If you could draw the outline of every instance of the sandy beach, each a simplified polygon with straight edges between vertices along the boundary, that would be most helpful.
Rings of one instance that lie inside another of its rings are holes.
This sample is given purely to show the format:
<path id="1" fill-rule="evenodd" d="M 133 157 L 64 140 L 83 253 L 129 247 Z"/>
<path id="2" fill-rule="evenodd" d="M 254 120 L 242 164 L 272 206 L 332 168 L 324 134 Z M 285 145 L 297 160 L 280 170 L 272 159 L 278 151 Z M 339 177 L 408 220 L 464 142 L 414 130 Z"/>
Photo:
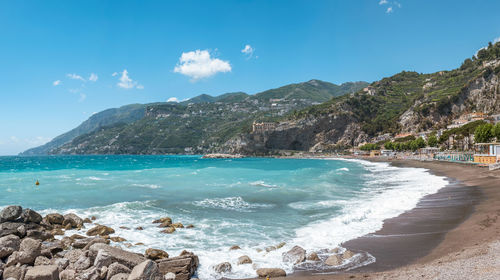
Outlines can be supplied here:
<path id="1" fill-rule="evenodd" d="M 330 274 L 320 274 L 312 272 L 297 272 L 286 279 L 429 279 L 500 279 L 500 226 L 498 219 L 500 212 L 500 171 L 490 171 L 486 168 L 455 163 L 391 160 L 393 166 L 426 168 L 435 175 L 448 177 L 451 183 L 437 193 L 424 197 L 415 208 L 399 216 L 385 221 L 382 229 L 374 233 L 347 242 L 342 245 L 354 251 L 368 251 L 378 259 L 375 263 L 346 273 Z M 380 161 L 371 158 L 367 160 Z"/>

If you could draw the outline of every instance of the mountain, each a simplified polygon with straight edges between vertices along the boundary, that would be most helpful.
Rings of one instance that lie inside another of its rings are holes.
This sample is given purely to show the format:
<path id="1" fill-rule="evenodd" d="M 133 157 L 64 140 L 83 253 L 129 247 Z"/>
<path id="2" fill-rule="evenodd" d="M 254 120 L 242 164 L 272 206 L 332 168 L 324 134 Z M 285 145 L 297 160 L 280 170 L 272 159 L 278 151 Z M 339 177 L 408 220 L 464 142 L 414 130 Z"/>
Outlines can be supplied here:
<path id="1" fill-rule="evenodd" d="M 342 147 L 356 146 L 365 142 L 375 142 L 385 134 L 428 132 L 443 130 L 454 119 L 471 112 L 481 112 L 488 115 L 500 113 L 500 42 L 494 45 L 490 43 L 488 47 L 478 52 L 477 56 L 466 59 L 458 69 L 427 74 L 405 71 L 373 83 L 369 86 L 352 94 L 344 95 L 332 99 L 319 105 L 315 105 L 293 113 L 281 119 L 274 129 L 260 133 L 242 133 L 231 139 L 223 145 L 223 152 L 254 154 L 263 154 L 272 153 L 278 150 L 294 150 L 317 151 L 337 150 Z"/>
<path id="2" fill-rule="evenodd" d="M 38 152 L 57 154 L 154 154 L 177 153 L 199 153 L 221 149 L 221 145 L 239 133 L 250 132 L 253 120 L 265 120 L 270 121 L 277 120 L 295 110 L 300 110 L 310 106 L 341 95 L 354 92 L 369 84 L 365 82 L 345 83 L 339 86 L 334 84 L 317 80 L 312 80 L 304 83 L 293 84 L 251 95 L 241 92 L 228 93 L 217 96 L 203 94 L 179 103 L 155 103 L 143 105 L 143 114 L 132 120 L 117 120 L 97 124 L 84 130 L 78 128 L 60 136 L 44 146 L 29 150 L 22 154 L 34 154 Z M 63 141 L 58 140 L 63 136 Z"/>
<path id="3" fill-rule="evenodd" d="M 47 154 L 52 150 L 72 140 L 76 137 L 93 131 L 100 127 L 118 124 L 118 123 L 125 124 L 131 123 L 144 117 L 146 106 L 141 104 L 132 104 L 117 108 L 108 109 L 93 115 L 77 127 L 63 134 L 56 137 L 49 142 L 41 146 L 29 149 L 19 154 L 24 156 L 33 155 L 42 155 Z"/>

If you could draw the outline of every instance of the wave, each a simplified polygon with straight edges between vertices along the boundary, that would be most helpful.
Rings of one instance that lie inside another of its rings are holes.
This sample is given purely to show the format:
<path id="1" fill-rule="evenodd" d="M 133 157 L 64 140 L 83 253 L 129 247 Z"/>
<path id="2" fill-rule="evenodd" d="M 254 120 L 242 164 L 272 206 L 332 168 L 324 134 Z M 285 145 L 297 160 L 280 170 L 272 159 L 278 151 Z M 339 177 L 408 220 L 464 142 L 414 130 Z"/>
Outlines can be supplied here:
<path id="1" fill-rule="evenodd" d="M 347 171 L 348 173 L 349 169 L 345 167 L 344 167 L 342 168 L 337 169 L 337 171 Z"/>
<path id="2" fill-rule="evenodd" d="M 252 209 L 261 208 L 270 208 L 274 205 L 265 204 L 249 203 L 245 201 L 242 197 L 228 197 L 224 198 L 205 199 L 200 201 L 193 202 L 194 205 L 200 207 L 218 209 L 238 211 L 247 212 L 252 211 Z"/>
<path id="3" fill-rule="evenodd" d="M 277 185 L 269 184 L 268 184 L 263 181 L 257 181 L 253 182 L 248 183 L 253 186 L 258 186 L 268 188 L 275 188 L 279 187 Z"/>
<path id="4" fill-rule="evenodd" d="M 161 186 L 154 184 L 132 184 L 132 186 L 135 186 L 144 188 L 157 189 L 161 188 Z"/>

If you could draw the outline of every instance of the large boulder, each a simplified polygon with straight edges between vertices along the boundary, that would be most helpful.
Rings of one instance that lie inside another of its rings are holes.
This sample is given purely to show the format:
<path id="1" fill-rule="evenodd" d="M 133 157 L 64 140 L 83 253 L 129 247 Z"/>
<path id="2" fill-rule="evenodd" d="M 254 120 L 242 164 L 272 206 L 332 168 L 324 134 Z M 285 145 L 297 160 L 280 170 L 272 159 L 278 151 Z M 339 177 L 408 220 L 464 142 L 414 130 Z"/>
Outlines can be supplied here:
<path id="1" fill-rule="evenodd" d="M 163 274 L 161 273 L 160 272 L 156 263 L 150 260 L 147 260 L 135 266 L 130 274 L 128 278 L 128 280 L 163 280 Z"/>
<path id="2" fill-rule="evenodd" d="M 165 259 L 169 257 L 168 253 L 162 250 L 150 248 L 145 251 L 145 257 L 152 260 Z"/>
<path id="3" fill-rule="evenodd" d="M 286 272 L 282 269 L 278 268 L 261 268 L 256 271 L 259 277 L 263 278 L 266 277 L 284 277 L 286 276 Z"/>
<path id="4" fill-rule="evenodd" d="M 103 236 L 107 236 L 111 234 L 115 233 L 115 230 L 109 227 L 102 225 L 98 225 L 88 230 L 86 234 L 89 236 L 97 236 L 95 235 Z"/>
<path id="5" fill-rule="evenodd" d="M 172 219 L 169 217 L 164 217 L 153 221 L 153 223 L 159 223 L 161 224 L 166 223 L 170 225 L 171 223 L 172 225 Z"/>
<path id="6" fill-rule="evenodd" d="M 131 271 L 132 270 L 127 267 L 119 263 L 115 262 L 108 266 L 108 270 L 106 278 L 106 280 L 109 280 L 114 276 L 121 273 L 127 274 L 127 279 L 128 277 L 128 273 L 129 275 Z"/>
<path id="7" fill-rule="evenodd" d="M 140 255 L 101 243 L 97 243 L 90 246 L 90 250 L 94 255 L 98 255 L 99 250 L 103 250 L 105 252 L 110 256 L 113 261 L 111 262 L 117 262 L 126 266 L 132 268 L 145 261 L 146 259 Z"/>
<path id="8" fill-rule="evenodd" d="M 239 265 L 246 264 L 251 264 L 252 262 L 252 260 L 247 256 L 245 255 L 240 257 L 239 256 L 237 264 Z"/>
<path id="9" fill-rule="evenodd" d="M 72 280 L 76 279 L 75 274 L 76 276 L 76 271 L 71 269 L 68 269 L 61 271 L 59 275 L 60 280 Z"/>
<path id="10" fill-rule="evenodd" d="M 83 226 L 83 219 L 76 215 L 77 214 L 70 213 L 63 216 L 64 218 L 63 223 L 62 225 L 66 227 L 67 226 L 69 225 L 72 228 L 82 228 Z"/>
<path id="11" fill-rule="evenodd" d="M 52 263 L 50 259 L 44 256 L 39 256 L 35 259 L 34 266 L 51 265 L 52 265 Z"/>
<path id="12" fill-rule="evenodd" d="M 41 215 L 35 211 L 29 208 L 27 209 L 22 210 L 21 217 L 22 221 L 25 223 L 34 223 L 38 224 L 43 221 L 41 220 L 43 219 Z"/>
<path id="13" fill-rule="evenodd" d="M 228 262 L 224 262 L 214 266 L 213 268 L 215 272 L 220 273 L 230 272 L 232 269 L 232 267 L 230 263 Z"/>
<path id="14" fill-rule="evenodd" d="M 13 252 L 9 257 L 6 266 L 10 266 L 18 264 L 27 264 L 32 265 L 37 257 L 41 255 L 41 249 L 42 245 L 40 241 L 30 238 L 24 238 L 21 243 L 19 251 Z"/>
<path id="15" fill-rule="evenodd" d="M 54 236 L 51 233 L 44 230 L 31 229 L 33 230 L 29 230 L 26 232 L 26 236 L 31 238 L 36 239 L 43 241 L 50 240 L 54 240 Z"/>
<path id="16" fill-rule="evenodd" d="M 127 280 L 129 276 L 129 274 L 127 273 L 119 273 L 115 275 L 110 278 L 110 280 Z"/>
<path id="17" fill-rule="evenodd" d="M 80 249 L 87 249 L 92 245 L 98 243 L 110 243 L 105 240 L 105 239 L 97 237 L 91 237 L 93 238 L 76 239 L 71 243 L 72 247 Z"/>
<path id="18" fill-rule="evenodd" d="M 283 253 L 283 261 L 291 263 L 296 264 L 303 262 L 306 260 L 306 250 L 299 246 L 294 246 L 292 249 L 285 253 Z"/>
<path id="19" fill-rule="evenodd" d="M 315 252 L 310 253 L 307 257 L 307 260 L 310 261 L 320 261 L 320 259 L 317 253 Z"/>
<path id="20" fill-rule="evenodd" d="M 111 265 L 114 261 L 113 257 L 106 251 L 101 249 L 98 252 L 94 262 L 94 266 L 98 268 L 107 267 Z"/>
<path id="21" fill-rule="evenodd" d="M 10 255 L 15 251 L 19 251 L 21 241 L 19 237 L 15 235 L 6 235 L 8 236 L 1 237 L 0 240 L 0 259 L 4 258 Z"/>
<path id="22" fill-rule="evenodd" d="M 3 275 L 3 279 L 7 279 L 12 278 L 18 280 L 24 279 L 25 273 L 26 275 L 27 266 L 25 265 L 21 266 L 14 266 L 6 267 L 4 270 Z"/>
<path id="23" fill-rule="evenodd" d="M 22 207 L 20 206 L 6 206 L 0 213 L 0 222 L 13 221 L 14 221 L 19 218 L 22 213 Z"/>
<path id="24" fill-rule="evenodd" d="M 30 267 L 27 271 L 24 278 L 26 280 L 59 280 L 59 274 L 58 267 L 54 265 L 42 265 L 40 266 Z"/>
<path id="25" fill-rule="evenodd" d="M 50 213 L 45 216 L 45 220 L 50 224 L 55 225 L 62 225 L 64 221 L 64 216 L 60 214 L 56 213 Z"/>
<path id="26" fill-rule="evenodd" d="M 84 252 L 86 253 L 81 254 L 79 258 L 74 263 L 70 264 L 70 267 L 74 269 L 78 272 L 84 271 L 90 267 L 91 267 L 92 263 L 90 257 L 88 256 L 88 252 Z"/>
<path id="27" fill-rule="evenodd" d="M 331 255 L 326 259 L 324 263 L 329 266 L 338 266 L 343 263 L 341 262 L 343 261 L 342 256 L 338 255 Z"/>
<path id="28" fill-rule="evenodd" d="M 176 257 L 172 257 L 167 259 L 158 260 L 157 262 L 159 267 L 160 272 L 165 275 L 170 272 L 176 274 L 176 280 L 188 280 L 195 272 L 199 264 L 198 257 L 192 253 L 185 251 L 183 251 L 180 256 Z"/>

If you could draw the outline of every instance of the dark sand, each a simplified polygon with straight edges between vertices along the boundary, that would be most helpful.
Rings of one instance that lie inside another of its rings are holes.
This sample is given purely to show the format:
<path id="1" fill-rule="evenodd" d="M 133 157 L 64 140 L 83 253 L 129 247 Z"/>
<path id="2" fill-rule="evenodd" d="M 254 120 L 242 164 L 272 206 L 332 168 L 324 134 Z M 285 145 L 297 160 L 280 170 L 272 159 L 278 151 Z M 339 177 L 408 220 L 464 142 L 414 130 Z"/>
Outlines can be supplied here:
<path id="1" fill-rule="evenodd" d="M 404 213 L 397 217 L 386 220 L 382 229 L 374 233 L 347 242 L 342 245 L 354 251 L 366 251 L 376 257 L 377 262 L 351 271 L 332 274 L 319 274 L 313 271 L 296 273 L 287 277 L 295 279 L 351 279 L 355 278 L 382 279 L 427 279 L 426 272 L 434 278 L 445 279 L 452 279 L 457 277 L 444 276 L 447 269 L 457 272 L 456 266 L 467 268 L 457 264 L 461 259 L 460 255 L 466 255 L 468 250 L 481 258 L 480 254 L 475 251 L 486 252 L 488 244 L 500 240 L 500 228 L 497 224 L 497 218 L 500 214 L 500 171 L 489 171 L 485 168 L 455 163 L 393 160 L 392 165 L 402 167 L 416 167 L 425 168 L 435 175 L 449 177 L 450 184 L 436 193 L 422 198 L 417 207 Z M 495 275 L 499 272 L 490 269 L 488 273 Z"/>

